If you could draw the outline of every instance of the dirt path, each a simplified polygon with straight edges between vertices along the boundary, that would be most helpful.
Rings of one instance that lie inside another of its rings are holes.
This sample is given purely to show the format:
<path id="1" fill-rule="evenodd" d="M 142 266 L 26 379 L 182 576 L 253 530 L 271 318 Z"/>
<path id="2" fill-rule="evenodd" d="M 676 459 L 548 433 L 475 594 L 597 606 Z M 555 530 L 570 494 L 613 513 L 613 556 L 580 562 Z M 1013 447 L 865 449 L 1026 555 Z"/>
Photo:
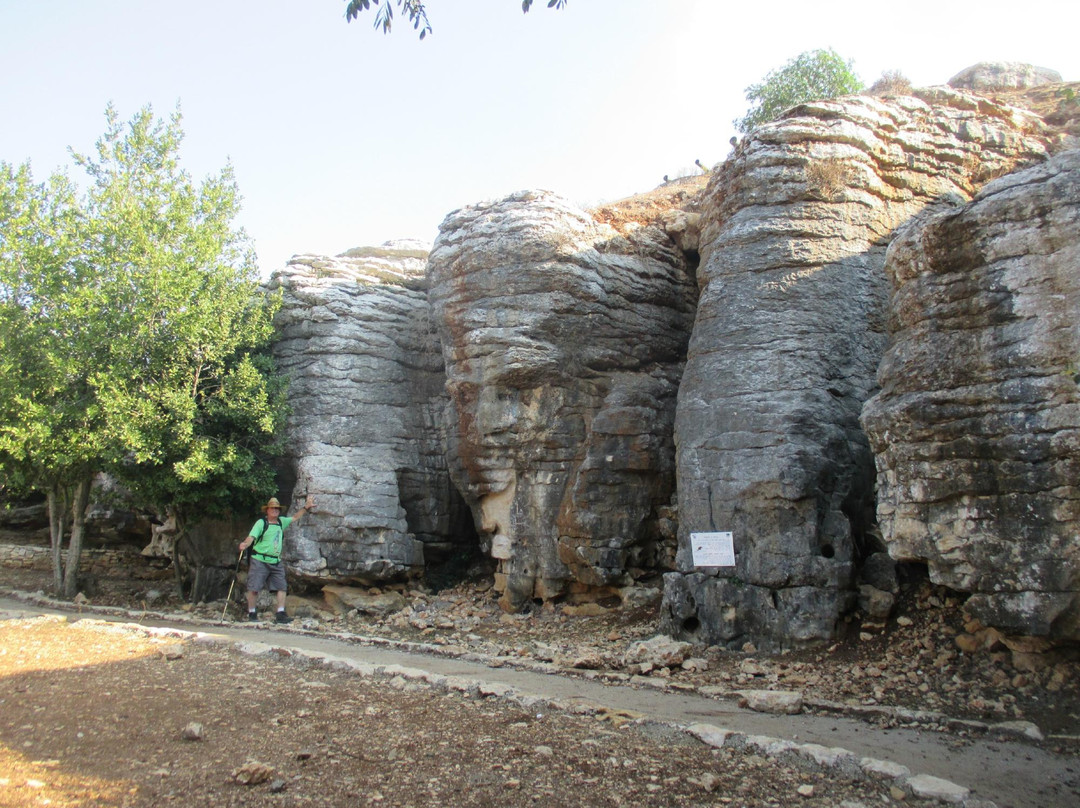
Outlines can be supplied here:
<path id="1" fill-rule="evenodd" d="M 1075 756 L 1054 753 L 1035 743 L 1001 734 L 961 737 L 918 729 L 885 729 L 851 718 L 804 714 L 777 717 L 740 708 L 734 701 L 709 698 L 695 692 L 665 692 L 657 688 L 606 684 L 584 678 L 559 676 L 508 667 L 491 667 L 481 658 L 466 660 L 406 649 L 384 641 L 373 643 L 357 638 L 329 638 L 296 631 L 244 625 L 196 626 L 189 622 L 155 621 L 155 625 L 186 631 L 199 631 L 228 645 L 244 647 L 250 655 L 270 650 L 257 644 L 285 650 L 275 652 L 309 660 L 328 657 L 358 669 L 378 668 L 383 680 L 400 672 L 411 682 L 445 683 L 444 676 L 469 681 L 486 693 L 510 693 L 514 704 L 532 703 L 532 699 L 561 705 L 565 712 L 596 712 L 600 704 L 612 714 L 638 714 L 653 721 L 684 726 L 703 723 L 746 736 L 761 736 L 848 750 L 858 758 L 869 757 L 906 766 L 915 775 L 930 775 L 970 789 L 970 801 L 991 800 L 999 806 L 1074 806 L 1080 798 L 1080 763 Z M 0 609 L 27 612 L 27 604 L 0 599 Z M 55 609 L 34 608 L 33 612 L 59 612 Z"/>

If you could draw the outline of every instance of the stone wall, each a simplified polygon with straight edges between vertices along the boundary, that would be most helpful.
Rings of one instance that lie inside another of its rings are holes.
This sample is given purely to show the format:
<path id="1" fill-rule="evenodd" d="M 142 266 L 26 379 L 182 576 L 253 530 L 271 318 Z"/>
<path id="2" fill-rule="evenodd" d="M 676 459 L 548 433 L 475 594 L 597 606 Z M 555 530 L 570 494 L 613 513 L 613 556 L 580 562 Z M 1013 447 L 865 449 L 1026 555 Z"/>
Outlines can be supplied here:
<path id="1" fill-rule="evenodd" d="M 143 559 L 138 550 L 133 548 L 115 549 L 84 549 L 80 555 L 79 575 L 91 574 L 96 575 L 114 575 L 120 572 L 126 573 L 136 564 L 142 563 Z M 8 544 L 0 543 L 0 568 L 42 571 L 46 572 L 51 571 L 51 549 L 47 547 L 23 544 Z M 66 564 L 67 553 L 66 549 L 61 552 L 62 559 Z"/>

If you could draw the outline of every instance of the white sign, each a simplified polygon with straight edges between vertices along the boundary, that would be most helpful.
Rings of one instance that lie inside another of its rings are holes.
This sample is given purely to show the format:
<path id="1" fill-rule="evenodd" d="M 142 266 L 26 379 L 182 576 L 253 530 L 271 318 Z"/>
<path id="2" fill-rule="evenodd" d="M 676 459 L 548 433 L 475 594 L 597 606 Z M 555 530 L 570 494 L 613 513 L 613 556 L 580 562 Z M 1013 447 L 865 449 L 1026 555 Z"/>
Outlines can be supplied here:
<path id="1" fill-rule="evenodd" d="M 732 532 L 710 532 L 706 533 L 690 533 L 693 563 L 695 567 L 734 567 L 736 563 L 734 552 Z"/>

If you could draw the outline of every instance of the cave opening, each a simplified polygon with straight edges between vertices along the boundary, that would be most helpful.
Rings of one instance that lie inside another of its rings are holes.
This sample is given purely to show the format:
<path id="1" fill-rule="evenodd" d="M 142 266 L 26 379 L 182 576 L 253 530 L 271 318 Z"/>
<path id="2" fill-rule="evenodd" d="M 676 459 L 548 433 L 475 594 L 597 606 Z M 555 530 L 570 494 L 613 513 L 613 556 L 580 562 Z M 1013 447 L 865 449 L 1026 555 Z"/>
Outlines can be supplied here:
<path id="1" fill-rule="evenodd" d="M 423 474 L 404 469 L 398 469 L 398 485 L 400 502 L 405 511 L 408 530 L 424 546 L 424 566 L 420 579 L 435 592 L 447 589 L 467 581 L 492 580 L 494 576 L 493 561 L 483 553 L 471 510 L 461 494 L 448 478 L 441 475 Z"/>

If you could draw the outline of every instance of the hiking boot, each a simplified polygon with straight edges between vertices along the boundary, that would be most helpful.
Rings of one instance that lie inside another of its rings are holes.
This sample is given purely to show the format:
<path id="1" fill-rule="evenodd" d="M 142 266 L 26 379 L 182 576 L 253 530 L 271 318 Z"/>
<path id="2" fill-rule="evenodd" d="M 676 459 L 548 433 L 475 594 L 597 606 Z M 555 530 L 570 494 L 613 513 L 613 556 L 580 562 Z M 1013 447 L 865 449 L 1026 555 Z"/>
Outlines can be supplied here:
<path id="1" fill-rule="evenodd" d="M 275 621 L 279 624 L 287 624 L 292 622 L 293 618 L 288 616 L 285 611 L 280 611 L 276 613 Z"/>
<path id="2" fill-rule="evenodd" d="M 249 611 L 247 617 L 247 621 L 257 622 L 259 618 L 258 617 L 257 612 L 253 611 Z"/>

